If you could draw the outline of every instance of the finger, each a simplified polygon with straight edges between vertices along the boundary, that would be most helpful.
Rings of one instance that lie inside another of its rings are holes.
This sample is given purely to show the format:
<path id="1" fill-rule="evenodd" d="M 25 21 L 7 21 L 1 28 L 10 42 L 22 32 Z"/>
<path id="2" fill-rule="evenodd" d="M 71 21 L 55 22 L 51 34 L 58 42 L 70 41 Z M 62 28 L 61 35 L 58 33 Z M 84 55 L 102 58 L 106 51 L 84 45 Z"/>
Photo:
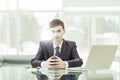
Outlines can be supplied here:
<path id="1" fill-rule="evenodd" d="M 59 57 L 57 56 L 55 56 L 53 57 L 59 59 Z"/>
<path id="2" fill-rule="evenodd" d="M 54 59 L 52 58 L 50 58 L 46 61 L 54 61 Z"/>
<path id="3" fill-rule="evenodd" d="M 49 65 L 48 69 L 49 68 L 54 69 L 57 67 L 54 65 Z"/>
<path id="4" fill-rule="evenodd" d="M 56 57 L 55 55 L 56 59 L 57 59 L 61 61 L 63 60 L 59 57 L 57 55 Z"/>
<path id="5" fill-rule="evenodd" d="M 61 62 L 63 60 L 60 59 L 56 59 L 57 62 Z"/>

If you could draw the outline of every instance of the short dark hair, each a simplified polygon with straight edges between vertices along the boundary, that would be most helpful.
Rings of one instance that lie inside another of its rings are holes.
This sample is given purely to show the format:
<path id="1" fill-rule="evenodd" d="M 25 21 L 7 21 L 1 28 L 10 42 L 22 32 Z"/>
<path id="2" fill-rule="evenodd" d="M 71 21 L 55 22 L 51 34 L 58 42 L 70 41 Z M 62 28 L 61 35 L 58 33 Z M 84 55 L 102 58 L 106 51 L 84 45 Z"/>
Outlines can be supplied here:
<path id="1" fill-rule="evenodd" d="M 64 31 L 64 25 L 63 21 L 62 21 L 59 19 L 54 19 L 49 23 L 49 27 L 52 28 L 53 28 L 60 25 L 60 27 L 61 25 Z"/>

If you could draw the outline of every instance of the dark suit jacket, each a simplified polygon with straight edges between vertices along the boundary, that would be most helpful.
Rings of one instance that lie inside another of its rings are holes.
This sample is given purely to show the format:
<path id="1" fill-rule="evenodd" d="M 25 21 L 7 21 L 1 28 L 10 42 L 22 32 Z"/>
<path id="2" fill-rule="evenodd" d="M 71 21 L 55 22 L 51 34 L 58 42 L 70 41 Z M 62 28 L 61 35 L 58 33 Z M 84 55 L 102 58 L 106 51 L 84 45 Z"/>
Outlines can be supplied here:
<path id="1" fill-rule="evenodd" d="M 82 65 L 83 63 L 82 59 L 80 58 L 77 51 L 75 42 L 71 41 L 63 40 L 62 49 L 61 50 L 60 57 L 63 61 L 67 61 L 69 65 L 69 67 L 77 67 Z M 49 41 L 42 41 L 40 42 L 39 49 L 34 59 L 31 60 L 31 63 L 32 67 L 41 67 L 41 62 L 46 60 L 50 57 L 53 56 L 54 52 L 53 45 L 53 41 L 51 40 Z"/>
<path id="2" fill-rule="evenodd" d="M 64 75 L 58 80 L 78 80 L 78 77 L 80 76 L 72 75 Z M 37 79 L 40 80 L 49 80 L 47 76 L 45 75 L 36 75 Z M 54 80 L 56 80 L 55 78 Z"/>

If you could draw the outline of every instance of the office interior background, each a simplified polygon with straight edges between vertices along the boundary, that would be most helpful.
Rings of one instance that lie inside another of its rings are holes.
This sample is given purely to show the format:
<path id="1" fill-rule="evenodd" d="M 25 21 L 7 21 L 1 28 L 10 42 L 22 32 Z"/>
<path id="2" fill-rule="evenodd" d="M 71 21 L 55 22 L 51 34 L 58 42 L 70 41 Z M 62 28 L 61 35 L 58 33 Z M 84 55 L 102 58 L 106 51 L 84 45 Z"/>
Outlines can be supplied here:
<path id="1" fill-rule="evenodd" d="M 116 69 L 120 70 L 120 18 L 120 1 L 118 0 L 0 0 L 0 58 L 3 59 L 3 56 L 17 56 L 32 55 L 34 56 L 37 52 L 40 40 L 46 40 L 51 39 L 51 36 L 48 27 L 49 22 L 54 18 L 58 18 L 64 21 L 65 25 L 65 28 L 66 32 L 64 38 L 69 40 L 73 40 L 77 42 L 77 47 L 80 57 L 84 60 L 86 60 L 87 56 L 92 45 L 118 45 L 118 48 L 115 57 L 114 62 L 117 64 L 113 65 Z M 100 55 L 105 55 L 101 53 L 97 57 Z M 105 57 L 107 58 L 109 55 Z"/>

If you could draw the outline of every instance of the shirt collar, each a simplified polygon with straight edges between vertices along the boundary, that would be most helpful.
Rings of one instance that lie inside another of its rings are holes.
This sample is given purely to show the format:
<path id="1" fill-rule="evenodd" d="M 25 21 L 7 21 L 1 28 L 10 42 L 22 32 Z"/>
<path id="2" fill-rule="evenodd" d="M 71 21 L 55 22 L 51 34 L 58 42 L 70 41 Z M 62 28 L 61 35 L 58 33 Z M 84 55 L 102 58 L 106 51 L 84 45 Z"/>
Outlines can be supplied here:
<path id="1" fill-rule="evenodd" d="M 59 45 L 56 45 L 53 40 L 53 44 L 54 50 L 57 46 L 61 49 L 63 41 L 63 39 Z"/>

